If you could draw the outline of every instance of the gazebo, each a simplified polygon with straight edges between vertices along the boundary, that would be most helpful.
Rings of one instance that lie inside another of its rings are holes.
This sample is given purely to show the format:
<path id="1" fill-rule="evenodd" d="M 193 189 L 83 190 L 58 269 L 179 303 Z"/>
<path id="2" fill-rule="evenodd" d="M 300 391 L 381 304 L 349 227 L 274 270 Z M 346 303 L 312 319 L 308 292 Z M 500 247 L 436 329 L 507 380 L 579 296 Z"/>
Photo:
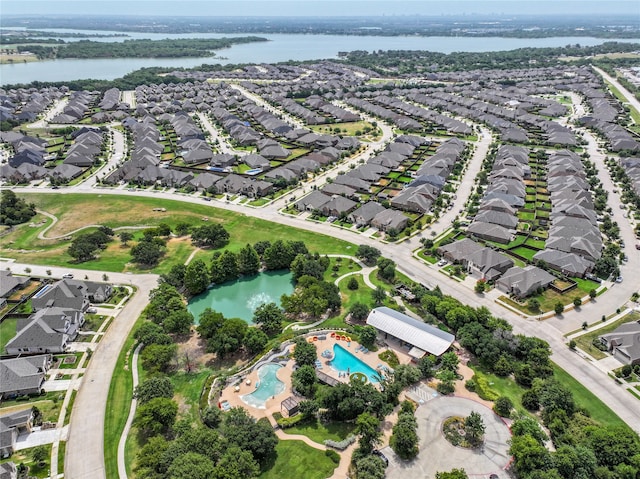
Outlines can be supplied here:
<path id="1" fill-rule="evenodd" d="M 290 417 L 298 413 L 299 409 L 299 401 L 294 396 L 290 396 L 281 402 L 281 412 L 286 413 L 286 417 Z"/>

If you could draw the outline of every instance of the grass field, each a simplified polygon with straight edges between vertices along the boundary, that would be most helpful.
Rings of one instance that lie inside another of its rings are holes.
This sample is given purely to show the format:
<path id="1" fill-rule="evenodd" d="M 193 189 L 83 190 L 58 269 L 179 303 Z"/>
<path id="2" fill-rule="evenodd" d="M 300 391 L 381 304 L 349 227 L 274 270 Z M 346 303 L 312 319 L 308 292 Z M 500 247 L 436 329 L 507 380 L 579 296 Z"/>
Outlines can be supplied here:
<path id="1" fill-rule="evenodd" d="M 24 195 L 27 201 L 35 203 L 37 207 L 58 217 L 59 221 L 45 236 L 50 237 L 63 236 L 79 228 L 93 224 L 102 224 L 112 227 L 146 225 L 152 227 L 164 222 L 172 227 L 182 222 L 200 226 L 203 217 L 222 223 L 232 236 L 228 248 L 233 251 L 237 251 L 246 244 L 256 242 L 255 231 L 262 231 L 261 240 L 289 240 L 294 238 L 305 242 L 310 250 L 328 254 L 347 254 L 356 250 L 350 243 L 323 235 L 305 231 L 205 205 L 197 205 L 155 198 L 135 198 L 111 196 L 106 203 L 101 195 L 85 195 L 73 194 L 65 195 L 65 201 L 61 202 L 58 195 L 31 194 Z M 38 214 L 31 223 L 38 226 L 21 225 L 0 240 L 1 255 L 11 257 L 22 262 L 44 264 L 119 272 L 123 271 L 140 272 L 140 269 L 128 263 L 130 259 L 129 248 L 123 248 L 117 239 L 101 252 L 99 259 L 79 264 L 72 263 L 72 258 L 66 253 L 70 240 L 41 240 L 36 237 L 51 221 Z M 166 273 L 174 264 L 183 263 L 194 249 L 187 238 L 174 238 L 169 241 L 164 260 L 152 270 L 156 273 Z M 212 255 L 212 251 L 200 251 L 197 256 L 207 259 Z M 154 208 L 166 208 L 167 212 L 153 211 Z M 122 213 L 135 211 L 135 215 Z"/>
<path id="2" fill-rule="evenodd" d="M 6 400 L 1 402 L 0 414 L 12 413 L 29 409 L 35 406 L 41 411 L 44 422 L 45 421 L 57 422 L 64 397 L 64 392 L 49 392 L 42 396 L 32 398 L 27 401 L 23 400 Z"/>
<path id="3" fill-rule="evenodd" d="M 106 477 L 118 477 L 117 458 L 117 451 L 118 443 L 128 415 L 133 391 L 133 381 L 128 362 L 126 360 L 127 353 L 136 342 L 131 334 L 123 346 L 114 369 L 109 390 L 106 409 L 110 413 L 105 415 L 104 434 L 104 453 Z M 144 319 L 139 318 L 131 331 L 135 331 Z M 126 363 L 127 369 L 124 368 Z"/>
<path id="4" fill-rule="evenodd" d="M 325 423 L 317 421 L 306 421 L 298 424 L 290 428 L 282 429 L 285 434 L 297 434 L 306 436 L 315 442 L 321 444 L 326 440 L 340 441 L 346 439 L 353 431 L 355 427 L 355 423 L 343 423 L 339 422 Z"/>
<path id="5" fill-rule="evenodd" d="M 267 464 L 263 471 L 258 477 L 262 479 L 300 478 L 311 479 L 326 479 L 332 475 L 336 465 L 330 458 L 325 455 L 324 451 L 312 448 L 301 441 L 279 441 L 276 450 L 275 458 Z"/>

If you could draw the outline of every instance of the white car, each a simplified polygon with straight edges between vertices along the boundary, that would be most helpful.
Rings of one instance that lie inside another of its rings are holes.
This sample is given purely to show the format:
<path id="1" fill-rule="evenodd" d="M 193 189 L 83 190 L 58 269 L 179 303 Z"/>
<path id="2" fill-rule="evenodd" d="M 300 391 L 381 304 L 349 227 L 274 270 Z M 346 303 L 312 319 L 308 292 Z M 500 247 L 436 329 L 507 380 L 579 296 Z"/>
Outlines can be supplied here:
<path id="1" fill-rule="evenodd" d="M 86 313 L 90 314 L 94 314 L 97 313 L 97 308 L 93 307 L 89 307 L 88 309 L 87 307 Z"/>
<path id="2" fill-rule="evenodd" d="M 441 259 L 443 260 L 441 260 L 436 264 L 440 267 L 442 267 L 445 266 L 447 264 L 447 260 Z"/>
<path id="3" fill-rule="evenodd" d="M 622 276 L 618 276 L 615 280 L 616 283 L 622 283 L 623 281 L 623 280 Z"/>
<path id="4" fill-rule="evenodd" d="M 62 276 L 63 279 L 73 279 L 74 277 L 75 276 L 71 273 L 67 273 Z"/>

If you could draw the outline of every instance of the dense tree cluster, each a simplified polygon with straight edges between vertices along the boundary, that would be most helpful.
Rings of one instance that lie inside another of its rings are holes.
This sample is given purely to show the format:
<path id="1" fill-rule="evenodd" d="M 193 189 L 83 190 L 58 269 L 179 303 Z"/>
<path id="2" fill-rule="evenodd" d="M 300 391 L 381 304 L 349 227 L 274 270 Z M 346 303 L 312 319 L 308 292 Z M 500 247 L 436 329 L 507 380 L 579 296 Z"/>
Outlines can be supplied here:
<path id="1" fill-rule="evenodd" d="M 89 233 L 82 233 L 77 235 L 72 241 L 66 252 L 77 262 L 85 262 L 94 259 L 97 252 L 106 249 L 107 245 L 112 239 L 113 232 L 110 228 L 102 227 L 97 230 Z"/>
<path id="2" fill-rule="evenodd" d="M 418 445 L 419 439 L 417 433 L 417 421 L 414 414 L 414 408 L 411 402 L 404 401 L 401 406 L 397 422 L 394 426 L 392 435 L 390 439 L 390 445 L 399 457 L 406 460 L 413 459 L 418 453 Z"/>
<path id="3" fill-rule="evenodd" d="M 313 318 L 317 318 L 324 314 L 327 310 L 337 312 L 341 306 L 341 299 L 339 289 L 334 283 L 321 280 L 314 277 L 305 275 L 299 278 L 294 291 L 291 295 L 283 295 L 281 298 L 281 304 L 286 313 L 296 316 L 307 315 Z"/>
<path id="4" fill-rule="evenodd" d="M 197 328 L 201 337 L 207 341 L 207 351 L 212 352 L 217 354 L 220 359 L 239 351 L 243 348 L 252 355 L 261 352 L 265 347 L 268 341 L 268 337 L 262 329 L 249 327 L 247 323 L 243 320 L 238 318 L 226 318 L 220 313 L 207 308 L 200 316 L 199 324 Z"/>
<path id="5" fill-rule="evenodd" d="M 0 194 L 0 225 L 6 225 L 11 226 L 27 222 L 36 214 L 35 204 L 29 204 L 23 199 L 17 197 L 13 191 L 9 190 L 3 190 Z"/>

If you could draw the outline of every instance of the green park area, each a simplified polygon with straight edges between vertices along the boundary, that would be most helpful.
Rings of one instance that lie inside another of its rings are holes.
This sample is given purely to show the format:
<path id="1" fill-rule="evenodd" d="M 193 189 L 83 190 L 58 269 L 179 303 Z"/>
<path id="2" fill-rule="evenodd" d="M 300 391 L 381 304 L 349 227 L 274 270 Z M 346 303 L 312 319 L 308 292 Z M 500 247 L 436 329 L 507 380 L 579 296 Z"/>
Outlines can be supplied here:
<path id="1" fill-rule="evenodd" d="M 140 197 L 134 198 L 112 195 L 105 201 L 104 195 L 89 195 L 71 194 L 65 195 L 65 201 L 59 201 L 58 195 L 40 194 L 30 194 L 24 196 L 28 202 L 34 203 L 38 209 L 56 216 L 58 220 L 53 227 L 44 233 L 44 237 L 57 239 L 41 239 L 37 237 L 52 221 L 42 215 L 35 216 L 32 221 L 15 227 L 14 231 L 2 237 L 0 244 L 4 256 L 14 258 L 20 262 L 116 272 L 147 272 L 131 262 L 130 245 L 125 247 L 115 238 L 94 260 L 78 263 L 68 254 L 67 250 L 78 229 L 93 225 L 103 225 L 111 228 L 134 227 L 132 245 L 141 237 L 144 227 L 152 228 L 164 223 L 173 229 L 180 223 L 187 223 L 191 226 L 199 226 L 210 223 L 222 223 L 231 236 L 227 248 L 235 252 L 245 245 L 256 241 L 255 231 L 264 232 L 259 239 L 271 241 L 295 238 L 306 243 L 310 251 L 316 251 L 328 254 L 348 254 L 354 250 L 350 243 L 322 235 L 297 229 L 205 205 L 193 204 L 165 199 Z M 164 274 L 177 264 L 183 264 L 192 252 L 196 249 L 186 237 L 171 238 L 167 241 L 164 259 L 150 271 Z M 94 227 L 81 232 L 95 231 Z M 202 252 L 203 257 L 212 253 Z"/>

